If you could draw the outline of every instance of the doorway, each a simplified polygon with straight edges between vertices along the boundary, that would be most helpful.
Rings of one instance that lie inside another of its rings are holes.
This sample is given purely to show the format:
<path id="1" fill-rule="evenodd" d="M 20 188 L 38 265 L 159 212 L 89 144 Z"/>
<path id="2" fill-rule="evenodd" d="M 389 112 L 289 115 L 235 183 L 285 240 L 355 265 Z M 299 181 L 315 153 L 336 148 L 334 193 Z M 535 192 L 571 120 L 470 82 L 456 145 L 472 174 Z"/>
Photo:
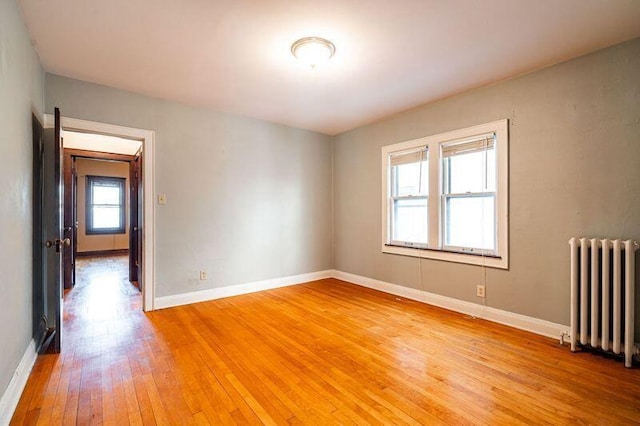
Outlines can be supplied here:
<path id="1" fill-rule="evenodd" d="M 92 159 L 110 162 L 126 162 L 129 166 L 129 175 L 135 178 L 128 180 L 126 205 L 138 207 L 137 215 L 127 216 L 128 246 L 133 253 L 132 258 L 139 261 L 129 261 L 128 276 L 142 291 L 141 307 L 145 311 L 154 310 L 154 208 L 153 187 L 154 183 L 153 166 L 155 133 L 152 131 L 70 118 L 62 116 L 61 122 L 64 150 L 62 171 L 65 178 L 64 186 L 72 187 L 72 179 L 78 179 L 77 172 L 75 177 L 68 172 L 79 159 Z M 77 207 L 78 196 L 77 191 L 65 191 L 63 204 L 76 206 L 75 214 L 65 216 L 63 239 L 68 232 L 75 239 L 72 244 L 74 250 L 67 250 L 68 253 L 77 252 L 80 222 L 76 220 L 79 212 Z M 64 272 L 62 281 L 66 287 L 72 286 L 77 278 L 75 274 L 76 258 L 72 257 L 71 267 L 62 268 Z M 136 141 L 139 145 L 140 151 L 123 153 L 121 144 Z M 52 115 L 45 115 L 45 127 L 53 127 L 54 121 Z M 72 140 L 79 135 L 90 141 L 78 145 Z M 130 190 L 132 186 L 137 186 L 137 191 Z M 123 241 L 122 234 L 118 240 Z M 86 190 L 86 176 L 84 182 Z"/>
<path id="2" fill-rule="evenodd" d="M 80 258 L 93 257 L 96 262 L 99 258 L 128 255 L 128 280 L 142 292 L 143 287 L 142 272 L 142 235 L 141 228 L 143 207 L 141 193 L 143 186 L 140 169 L 142 146 L 140 141 L 128 140 L 101 135 L 65 131 L 63 137 L 64 213 L 64 238 L 69 239 L 72 245 L 63 254 L 63 282 L 65 290 L 70 290 L 77 283 L 78 267 L 83 263 L 77 262 Z M 90 150 L 96 146 L 100 147 L 101 151 Z M 117 152 L 104 152 L 108 150 Z"/>
<path id="3" fill-rule="evenodd" d="M 142 209 L 138 202 L 142 183 L 139 177 L 139 162 L 141 154 L 141 143 L 136 141 L 117 141 L 133 154 L 121 153 L 108 153 L 78 149 L 97 137 L 106 138 L 100 135 L 82 134 L 64 131 L 63 146 L 65 195 L 64 210 L 64 237 L 71 241 L 70 249 L 63 253 L 63 281 L 65 290 L 65 303 L 68 294 L 76 287 L 83 288 L 74 290 L 89 294 L 103 294 L 103 300 L 115 300 L 106 290 L 113 290 L 117 294 L 130 293 L 126 287 L 135 287 L 138 292 L 142 291 L 143 285 L 139 270 L 142 265 L 141 253 L 140 220 Z M 100 298 L 81 298 L 89 303 Z M 141 303 L 127 303 L 132 306 L 141 306 Z"/>

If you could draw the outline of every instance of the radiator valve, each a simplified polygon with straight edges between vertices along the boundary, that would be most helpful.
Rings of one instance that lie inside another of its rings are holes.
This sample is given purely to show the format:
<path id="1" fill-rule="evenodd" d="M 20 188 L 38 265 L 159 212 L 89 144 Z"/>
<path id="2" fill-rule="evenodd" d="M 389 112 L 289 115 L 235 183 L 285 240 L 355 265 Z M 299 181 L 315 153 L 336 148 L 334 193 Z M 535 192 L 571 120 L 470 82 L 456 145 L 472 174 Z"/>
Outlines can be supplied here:
<path id="1" fill-rule="evenodd" d="M 565 331 L 566 332 L 561 332 L 560 335 L 559 341 L 560 345 L 564 345 L 565 343 L 565 339 L 569 339 L 570 338 L 570 334 L 569 333 Z"/>

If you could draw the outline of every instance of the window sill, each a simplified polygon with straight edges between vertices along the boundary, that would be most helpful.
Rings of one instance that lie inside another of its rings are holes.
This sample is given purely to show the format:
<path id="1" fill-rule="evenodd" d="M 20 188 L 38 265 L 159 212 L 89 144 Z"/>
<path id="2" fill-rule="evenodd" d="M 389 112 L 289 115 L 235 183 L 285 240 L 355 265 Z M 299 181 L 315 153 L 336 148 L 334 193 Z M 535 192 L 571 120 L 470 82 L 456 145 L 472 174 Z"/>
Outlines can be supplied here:
<path id="1" fill-rule="evenodd" d="M 428 259 L 482 266 L 501 269 L 508 269 L 508 259 L 506 256 L 484 255 L 473 253 L 464 253 L 432 249 L 406 247 L 382 244 L 382 252 L 384 253 L 415 257 Z"/>

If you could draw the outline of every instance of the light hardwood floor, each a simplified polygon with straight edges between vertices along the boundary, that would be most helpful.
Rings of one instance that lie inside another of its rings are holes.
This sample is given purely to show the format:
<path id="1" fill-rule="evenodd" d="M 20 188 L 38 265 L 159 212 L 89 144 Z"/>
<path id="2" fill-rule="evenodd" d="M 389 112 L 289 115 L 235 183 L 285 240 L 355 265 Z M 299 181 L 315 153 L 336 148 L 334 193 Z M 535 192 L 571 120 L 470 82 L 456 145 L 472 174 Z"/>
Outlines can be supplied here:
<path id="1" fill-rule="evenodd" d="M 553 340 L 331 279 L 291 287 L 142 314 L 139 294 L 126 280 L 126 257 L 110 259 L 104 264 L 91 260 L 82 271 L 78 286 L 66 295 L 63 353 L 39 356 L 11 424 L 313 424 L 631 424 L 640 422 L 640 369 L 625 369 L 620 362 L 587 353 L 573 354 Z"/>

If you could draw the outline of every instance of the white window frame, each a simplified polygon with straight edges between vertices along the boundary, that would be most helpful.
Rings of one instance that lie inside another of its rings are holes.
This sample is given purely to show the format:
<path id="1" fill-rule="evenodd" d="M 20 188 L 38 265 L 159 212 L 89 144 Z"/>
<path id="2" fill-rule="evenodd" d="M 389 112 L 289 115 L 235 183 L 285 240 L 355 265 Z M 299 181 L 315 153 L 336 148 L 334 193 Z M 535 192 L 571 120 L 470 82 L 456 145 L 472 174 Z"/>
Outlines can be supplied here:
<path id="1" fill-rule="evenodd" d="M 508 169 L 508 119 L 503 119 L 488 123 L 399 143 L 382 147 L 382 252 L 386 253 L 477 265 L 503 269 L 508 269 L 509 263 L 508 231 L 509 227 L 508 206 L 509 202 Z M 495 134 L 496 163 L 496 254 L 488 254 L 482 250 L 470 251 L 459 251 L 444 247 L 443 235 L 444 229 L 443 207 L 442 146 L 451 142 L 475 137 L 491 133 Z M 391 244 L 391 214 L 390 205 L 391 187 L 390 156 L 399 152 L 415 149 L 425 145 L 428 150 L 429 195 L 428 202 L 428 247 L 410 247 Z"/>

